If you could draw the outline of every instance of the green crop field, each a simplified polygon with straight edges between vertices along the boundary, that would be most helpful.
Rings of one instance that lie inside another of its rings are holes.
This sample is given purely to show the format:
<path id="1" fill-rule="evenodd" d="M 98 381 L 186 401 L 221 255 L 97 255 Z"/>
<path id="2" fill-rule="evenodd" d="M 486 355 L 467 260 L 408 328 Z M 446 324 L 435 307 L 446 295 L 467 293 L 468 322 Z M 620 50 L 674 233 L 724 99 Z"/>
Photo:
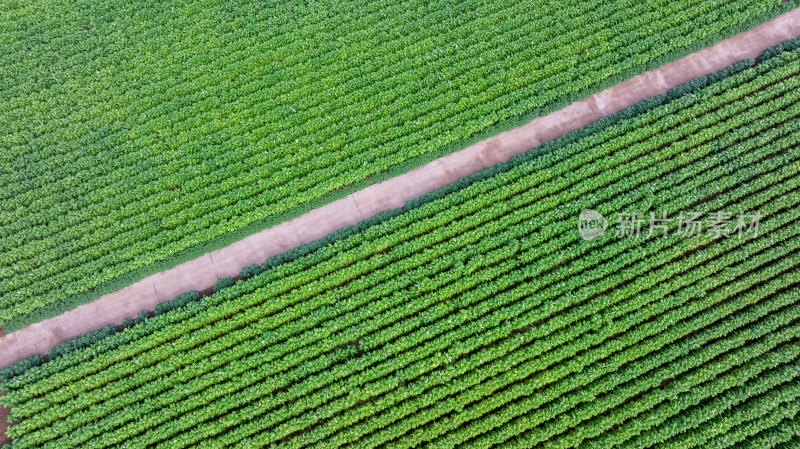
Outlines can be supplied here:
<path id="1" fill-rule="evenodd" d="M 800 180 L 800 41 L 791 41 L 751 60 L 692 82 L 420 198 L 410 204 L 243 271 L 242 280 L 207 297 L 183 296 L 120 332 L 106 332 L 57 348 L 46 363 L 40 356 L 0 372 L 5 403 L 11 407 L 13 448 L 129 448 L 328 447 L 349 444 L 359 447 L 485 447 L 610 448 L 768 447 L 797 444 L 800 432 Z M 695 234 L 682 232 L 680 216 L 687 211 L 708 216 L 730 211 L 730 233 L 710 226 Z M 670 217 L 657 232 L 625 233 L 618 219 L 636 211 Z M 587 208 L 605 216 L 610 223 L 606 232 L 589 238 L 579 234 L 577 218 Z M 738 218 L 758 216 L 740 228 Z"/>
<path id="2" fill-rule="evenodd" d="M 194 2 L 179 5 L 145 1 L 7 2 L 0 9 L 0 202 L 0 322 L 8 332 L 59 313 L 340 197 L 356 189 L 410 169 L 466 145 L 741 31 L 799 5 L 800 0 L 661 0 L 626 2 L 617 0 L 435 1 Z"/>

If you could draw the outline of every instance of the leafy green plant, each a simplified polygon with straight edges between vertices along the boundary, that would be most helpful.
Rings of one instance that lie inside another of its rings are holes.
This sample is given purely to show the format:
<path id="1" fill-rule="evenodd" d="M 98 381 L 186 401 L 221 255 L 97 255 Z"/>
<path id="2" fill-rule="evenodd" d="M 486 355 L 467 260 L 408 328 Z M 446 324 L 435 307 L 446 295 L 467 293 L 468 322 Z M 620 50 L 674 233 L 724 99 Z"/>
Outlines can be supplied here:
<path id="1" fill-rule="evenodd" d="M 800 320 L 800 224 L 800 76 L 800 49 L 789 47 L 698 80 L 429 195 L 402 208 L 245 270 L 241 281 L 223 280 L 208 297 L 191 292 L 159 307 L 152 316 L 144 311 L 130 327 L 79 339 L 53 351 L 50 361 L 38 357 L 2 371 L 4 401 L 18 422 L 10 430 L 15 448 L 198 447 L 258 446 L 297 447 L 356 444 L 365 447 L 467 446 L 649 447 L 760 441 L 775 433 L 788 442 L 792 435 L 782 424 L 796 415 Z M 624 239 L 612 232 L 585 242 L 576 231 L 576 216 L 589 207 L 612 220 L 626 211 L 752 211 L 762 213 L 758 235 L 742 238 L 705 233 L 695 239 L 677 236 L 677 222 L 667 224 L 668 239 L 659 233 Z"/>
<path id="2" fill-rule="evenodd" d="M 450 152 L 564 106 L 608 86 L 761 23 L 800 4 L 798 0 L 757 2 L 712 0 L 646 1 L 621 7 L 607 0 L 548 2 L 419 1 L 402 5 L 387 1 L 280 4 L 263 9 L 248 3 L 234 5 L 203 0 L 180 6 L 180 14 L 164 6 L 145 5 L 110 2 L 9 7 L 1 65 L 10 69 L 0 86 L 6 100 L 0 108 L 0 122 L 4 123 L 0 199 L 0 322 L 8 332 L 58 314 L 138 280 L 344 196 L 357 189 L 407 171 Z M 791 49 L 788 43 L 773 53 Z"/>

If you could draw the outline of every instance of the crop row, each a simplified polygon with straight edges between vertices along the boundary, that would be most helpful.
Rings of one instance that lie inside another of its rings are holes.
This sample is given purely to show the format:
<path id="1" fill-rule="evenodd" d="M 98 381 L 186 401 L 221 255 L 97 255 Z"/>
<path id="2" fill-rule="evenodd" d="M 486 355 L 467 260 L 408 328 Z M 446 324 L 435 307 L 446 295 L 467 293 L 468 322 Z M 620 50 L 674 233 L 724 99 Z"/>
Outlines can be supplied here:
<path id="1" fill-rule="evenodd" d="M 391 381 L 389 379 L 386 383 L 386 385 L 391 385 Z M 291 392 L 293 396 L 297 395 L 297 392 L 295 391 L 293 391 Z M 328 390 L 326 390 L 326 393 L 330 393 L 330 391 Z M 458 354 L 453 354 L 453 358 L 454 357 Z M 363 379 L 363 375 L 362 377 L 359 379 Z"/>
<path id="2" fill-rule="evenodd" d="M 192 340 L 196 340 L 198 338 L 195 336 L 191 336 L 192 338 Z M 72 379 L 74 380 L 74 378 L 67 377 L 67 380 Z M 73 385 L 73 388 L 77 386 L 75 385 Z M 613 190 L 611 193 L 613 194 Z M 311 273 L 312 275 L 315 273 Z M 248 282 L 252 282 L 254 281 L 250 281 Z M 514 204 L 511 205 L 514 206 Z M 341 282 L 340 280 L 339 282 Z"/>
<path id="3" fill-rule="evenodd" d="M 684 445 L 683 432 L 697 429 L 707 442 L 741 430 L 740 442 L 768 427 L 743 428 L 761 415 L 785 410 L 796 399 L 798 306 L 800 151 L 800 61 L 792 50 L 664 103 L 656 102 L 591 133 L 505 165 L 504 170 L 369 226 L 285 263 L 274 265 L 209 297 L 174 308 L 86 347 L 74 344 L 51 361 L 8 376 L 2 385 L 16 425 L 9 430 L 16 447 L 225 447 L 238 444 L 295 447 L 348 444 L 409 447 L 429 442 L 437 447 L 546 444 L 558 447 Z M 760 212 L 759 235 L 719 237 L 707 232 L 695 239 L 676 234 L 678 222 L 668 223 L 669 238 L 656 234 L 622 239 L 610 228 L 604 236 L 585 242 L 577 233 L 575 218 L 585 207 L 599 211 L 611 221 L 627 211 L 680 212 Z"/>
<path id="4" fill-rule="evenodd" d="M 730 34 L 790 8 L 796 0 L 780 4 L 694 0 L 644 2 L 622 9 L 604 0 L 585 2 L 473 2 L 456 5 L 439 2 L 399 6 L 381 0 L 362 5 L 283 5 L 268 13 L 245 5 L 192 4 L 176 15 L 157 7 L 138 8 L 117 2 L 78 8 L 63 4 L 40 19 L 36 7 L 14 12 L 5 31 L 9 45 L 0 62 L 10 67 L 12 82 L 0 84 L 9 101 L 2 109 L 8 129 L 6 163 L 0 177 L 6 208 L 0 212 L 0 322 L 12 330 L 64 310 L 125 282 L 298 213 L 379 178 L 402 172 L 468 141 L 565 104 L 575 98 L 701 46 L 721 34 Z M 47 46 L 30 32 L 31 26 L 47 37 Z M 57 61 L 62 73 L 51 72 L 51 61 Z"/>
<path id="5" fill-rule="evenodd" d="M 453 212 L 449 213 L 443 213 L 438 216 L 436 220 L 421 220 L 425 216 L 421 214 L 409 214 L 412 220 L 418 220 L 415 222 L 408 220 L 396 220 L 386 224 L 391 226 L 377 226 L 364 232 L 367 234 L 374 230 L 373 235 L 391 232 L 394 229 L 399 229 L 404 226 L 410 226 L 408 234 L 393 233 L 388 236 L 390 238 L 383 238 L 363 244 L 359 247 L 357 252 L 349 251 L 345 252 L 341 245 L 333 247 L 332 251 L 324 252 L 326 257 L 336 254 L 338 256 L 338 266 L 341 266 L 341 261 L 344 260 L 351 262 L 359 258 L 368 257 L 369 255 L 379 251 L 386 251 L 392 245 L 391 241 L 398 242 L 398 237 L 402 238 L 428 232 L 436 226 L 450 223 L 454 220 L 458 220 L 455 227 L 452 225 L 447 227 L 447 231 L 441 231 L 436 234 L 455 235 L 457 233 L 481 223 L 483 221 L 466 221 L 462 219 L 463 216 Z M 270 293 L 278 294 L 294 288 L 298 288 L 308 282 L 314 280 L 318 281 L 310 287 L 309 293 L 314 293 L 328 289 L 342 282 L 348 278 L 347 275 L 359 275 L 376 269 L 382 265 L 376 264 L 370 264 L 357 271 L 352 271 L 342 276 L 338 276 L 330 282 L 326 282 L 326 273 L 330 273 L 330 265 L 321 263 L 321 258 L 313 258 L 310 263 L 301 264 L 294 270 L 295 274 L 303 269 L 302 276 L 296 276 L 286 279 L 289 273 L 285 265 L 267 274 L 273 274 L 274 276 L 263 275 L 258 279 L 254 279 L 248 282 L 244 287 L 252 287 L 247 290 L 252 291 L 258 287 L 262 287 L 267 282 L 259 282 L 265 279 L 272 281 L 277 279 L 286 287 L 276 288 L 274 281 L 271 286 Z M 561 163 L 556 165 L 556 170 L 540 173 L 541 176 L 531 177 L 524 177 L 525 180 L 532 180 L 527 184 L 535 186 L 543 180 L 541 179 L 535 179 L 545 175 L 545 180 L 549 177 L 554 177 L 561 173 L 565 173 L 580 166 L 580 163 L 592 159 L 592 154 L 579 152 L 584 149 L 578 146 L 577 153 L 580 157 L 574 157 L 569 161 L 573 164 Z M 237 310 L 242 310 L 243 306 L 248 306 L 240 302 L 222 310 L 199 318 L 204 320 L 190 328 L 185 327 L 181 330 L 187 331 L 193 328 L 197 329 L 210 323 L 218 316 L 226 316 Z M 466 207 L 471 207 L 468 212 L 472 212 L 498 200 L 497 191 L 494 195 L 482 195 L 477 198 L 472 198 L 473 201 L 466 203 Z M 526 196 L 518 195 L 512 199 L 504 210 L 513 210 L 520 207 L 525 204 Z M 436 202 L 436 204 L 426 204 L 422 209 L 429 209 L 434 211 L 443 206 L 448 204 L 448 202 Z M 499 199 L 513 194 L 514 190 L 509 191 L 504 189 L 498 189 L 501 195 Z M 131 357 L 139 353 L 127 351 L 121 356 L 124 358 Z M 476 193 L 482 185 L 469 187 L 469 193 Z M 696 113 L 704 113 L 704 107 L 697 106 Z M 546 156 L 548 163 L 552 160 L 554 153 Z M 554 190 L 547 189 L 541 195 L 546 195 Z M 483 216 L 484 221 L 492 215 L 484 213 Z M 66 377 L 66 381 L 74 380 L 78 377 Z M 617 145 L 630 143 L 630 140 L 617 143 Z M 740 136 L 731 134 L 730 139 L 732 140 Z M 614 146 L 603 148 L 607 151 L 617 147 Z M 517 171 L 513 175 L 518 176 L 524 174 Z M 270 313 L 280 309 L 272 307 Z M 165 340 L 158 340 L 152 339 L 157 343 L 161 343 Z M 14 388 L 13 382 L 7 385 L 10 388 Z M 491 180 L 496 181 L 501 176 L 497 176 Z M 299 312 L 314 310 L 312 309 L 305 309 Z M 555 186 L 566 185 L 563 182 Z M 192 336 L 192 340 L 197 340 L 196 336 Z M 653 145 L 658 145 L 660 142 L 654 142 Z M 410 242 L 415 245 L 420 245 L 416 242 Z M 458 201 L 463 201 L 464 197 L 461 197 Z M 396 258 L 390 257 L 389 261 Z M 419 210 L 415 210 L 412 212 L 419 212 Z M 65 360 L 60 359 L 59 363 Z M 451 196 L 448 200 L 453 200 Z M 401 255 L 405 251 L 400 251 Z M 388 252 L 391 257 L 392 252 Z M 264 300 L 268 298 L 258 298 Z M 176 333 L 171 335 L 181 335 Z M 500 203 L 501 206 L 506 203 Z M 435 206 L 430 208 L 426 206 Z M 451 231 L 457 231 L 453 234 Z M 101 369 L 104 365 L 99 366 Z M 521 184 L 518 180 L 517 184 Z M 463 224 L 467 226 L 460 226 Z M 310 267 L 314 269 L 307 269 Z M 237 295 L 242 291 L 240 290 Z"/>
<path id="6" fill-rule="evenodd" d="M 290 409 L 294 409 L 296 415 L 298 406 L 303 406 L 304 408 L 313 407 L 314 405 L 314 400 L 318 400 L 324 398 L 330 398 L 332 394 L 343 389 L 335 385 L 328 388 L 316 395 L 317 399 L 312 396 L 309 401 L 304 401 L 301 403 L 292 403 Z M 278 399 L 285 399 L 291 397 L 293 398 L 298 395 L 302 394 L 303 390 L 309 391 L 309 387 L 307 386 L 310 382 L 307 381 L 302 383 L 306 385 L 298 384 L 297 386 L 293 386 L 287 391 L 285 396 L 281 394 L 282 398 L 275 398 Z M 398 379 L 397 376 L 390 376 L 389 380 L 381 378 L 380 387 L 393 386 L 403 378 Z M 380 375 L 381 370 L 376 370 L 378 371 L 377 375 L 375 372 L 365 373 L 357 378 L 361 381 L 365 381 Z M 494 316 L 486 317 L 486 326 L 489 326 L 496 322 L 499 317 L 495 316 L 499 314 L 495 314 Z M 269 421 L 274 422 L 281 418 L 282 414 L 276 412 L 272 412 L 269 417 Z M 456 358 L 459 354 L 447 354 L 436 358 L 433 360 L 437 363 L 441 363 L 445 356 Z M 236 415 L 239 416 L 252 416 L 252 410 L 242 410 L 241 415 L 237 411 Z M 190 423 L 194 421 L 192 418 L 197 419 L 198 416 L 204 416 L 202 415 L 195 414 L 184 421 L 182 418 L 181 421 Z M 362 395 L 358 395 L 348 399 L 347 403 L 353 403 L 350 401 L 356 401 Z M 390 364 L 384 363 L 384 369 L 389 369 L 391 365 L 395 365 L 395 368 L 397 368 L 397 362 Z M 254 424 L 253 428 L 257 429 L 264 425 L 264 422 L 260 422 L 258 423 L 252 423 Z M 262 402 L 259 406 L 259 409 L 264 412 L 269 410 L 263 408 L 267 405 Z M 353 385 L 343 385 L 345 391 L 350 389 L 355 388 Z M 327 380 L 322 376 L 317 376 L 317 382 L 321 380 Z M 316 382 L 311 382 L 312 386 L 311 387 L 311 391 L 315 391 L 314 385 L 317 384 Z M 463 339 L 464 333 L 459 328 L 460 332 L 459 331 L 456 336 L 460 334 Z M 377 386 L 373 387 L 370 387 L 369 391 L 372 393 Z M 258 394 L 258 391 L 253 391 L 251 388 L 250 392 L 253 394 Z M 220 401 L 219 406 L 223 406 L 226 401 Z M 217 396 L 216 392 L 210 392 L 214 395 L 212 397 Z M 182 406 L 176 404 L 176 410 Z M 408 356 L 404 355 L 403 359 L 408 359 Z M 509 316 L 507 313 L 500 316 Z M 369 373 L 369 378 L 364 376 Z M 185 408 L 188 404 L 183 405 Z M 430 328 L 426 330 L 430 332 Z M 218 408 L 214 407 L 218 412 Z M 174 445 L 174 442 L 169 443 Z M 352 379 L 351 382 L 356 380 Z M 469 327 L 475 327 L 474 325 Z M 415 354 L 409 354 L 413 356 Z M 416 351 L 417 353 L 421 351 Z M 249 392 L 248 396 L 251 394 Z M 417 357 L 419 357 L 418 353 Z M 435 364 L 432 366 L 436 366 Z M 313 381 L 314 379 L 310 379 Z"/>

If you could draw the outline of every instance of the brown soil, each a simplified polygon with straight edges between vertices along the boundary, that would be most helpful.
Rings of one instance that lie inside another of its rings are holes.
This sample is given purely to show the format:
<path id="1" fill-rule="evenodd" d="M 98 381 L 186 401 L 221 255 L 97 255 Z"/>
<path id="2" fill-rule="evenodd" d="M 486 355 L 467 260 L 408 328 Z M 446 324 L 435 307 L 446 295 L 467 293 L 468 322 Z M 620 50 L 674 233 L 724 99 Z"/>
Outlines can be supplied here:
<path id="1" fill-rule="evenodd" d="M 0 448 L 5 444 L 10 442 L 10 438 L 7 437 L 6 432 L 9 427 L 8 418 L 9 409 L 4 407 L 0 406 Z M 0 393 L 0 397 L 5 394 Z"/>

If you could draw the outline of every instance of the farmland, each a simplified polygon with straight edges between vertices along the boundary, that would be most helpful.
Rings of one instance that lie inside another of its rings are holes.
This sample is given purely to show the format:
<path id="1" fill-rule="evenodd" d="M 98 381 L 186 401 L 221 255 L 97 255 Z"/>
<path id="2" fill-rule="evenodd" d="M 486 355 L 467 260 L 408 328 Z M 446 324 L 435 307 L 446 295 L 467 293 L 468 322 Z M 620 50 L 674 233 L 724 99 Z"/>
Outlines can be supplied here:
<path id="1" fill-rule="evenodd" d="M 397 174 L 651 68 L 708 45 L 799 5 L 798 1 L 657 0 L 624 5 L 612 0 L 550 1 L 523 2 L 296 2 L 262 5 L 199 1 L 179 6 L 146 2 L 7 2 L 2 11 L 0 66 L 6 68 L 0 80 L 2 137 L 0 156 L 0 323 L 9 332 L 57 314 L 167 268 L 343 196 L 356 189 Z"/>
<path id="2" fill-rule="evenodd" d="M 800 269 L 800 42 L 796 41 L 697 80 L 516 157 L 318 243 L 242 272 L 243 280 L 201 299 L 185 297 L 118 333 L 109 333 L 86 347 L 54 353 L 48 362 L 33 359 L 25 369 L 2 371 L 3 402 L 12 407 L 14 448 L 229 447 L 233 446 L 326 447 L 337 445 L 412 447 L 426 442 L 436 447 L 689 447 L 766 447 L 798 441 L 800 400 Z M 613 222 L 634 210 L 677 218 L 683 210 L 705 215 L 726 211 L 759 215 L 758 232 L 680 234 L 680 220 L 665 221 L 663 232 L 620 235 L 612 229 L 588 241 L 577 234 L 576 217 L 589 208 Z"/>

